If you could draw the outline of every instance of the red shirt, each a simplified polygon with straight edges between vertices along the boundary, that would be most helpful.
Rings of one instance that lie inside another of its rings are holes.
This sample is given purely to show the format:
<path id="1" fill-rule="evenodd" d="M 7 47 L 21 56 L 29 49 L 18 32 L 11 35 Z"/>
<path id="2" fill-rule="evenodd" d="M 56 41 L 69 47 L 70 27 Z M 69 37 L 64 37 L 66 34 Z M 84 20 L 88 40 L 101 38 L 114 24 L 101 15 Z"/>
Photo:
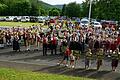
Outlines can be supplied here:
<path id="1" fill-rule="evenodd" d="M 43 40 L 43 44 L 46 44 L 47 42 L 46 37 L 44 37 Z"/>
<path id="2" fill-rule="evenodd" d="M 57 42 L 56 38 L 54 37 L 53 36 L 52 44 L 54 44 L 54 46 Z"/>
<path id="3" fill-rule="evenodd" d="M 113 42 L 115 43 L 111 43 L 111 49 L 112 51 L 116 50 L 117 46 L 117 41 Z"/>
<path id="4" fill-rule="evenodd" d="M 120 37 L 118 37 L 117 40 L 117 45 L 120 45 Z"/>
<path id="5" fill-rule="evenodd" d="M 68 47 L 65 52 L 65 56 L 69 56 L 71 53 L 71 51 Z"/>

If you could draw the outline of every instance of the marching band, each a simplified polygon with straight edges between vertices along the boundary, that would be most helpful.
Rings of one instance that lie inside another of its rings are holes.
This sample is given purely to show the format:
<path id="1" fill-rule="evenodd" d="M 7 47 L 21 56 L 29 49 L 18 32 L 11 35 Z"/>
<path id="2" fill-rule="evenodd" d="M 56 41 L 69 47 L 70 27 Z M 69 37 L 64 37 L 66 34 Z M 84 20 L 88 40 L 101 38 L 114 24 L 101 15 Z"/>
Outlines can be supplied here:
<path id="1" fill-rule="evenodd" d="M 20 52 L 20 44 L 23 43 L 27 51 L 30 51 L 32 45 L 34 46 L 34 50 L 39 50 L 41 47 L 42 45 L 43 49 L 43 56 L 47 56 L 47 52 L 48 48 L 51 50 L 51 54 L 57 54 L 57 48 L 60 47 L 60 52 L 64 55 L 64 59 L 58 64 L 62 64 L 63 61 L 66 60 L 68 61 L 69 58 L 71 58 L 71 64 L 73 67 L 74 63 L 75 57 L 78 57 L 73 53 L 80 54 L 79 58 L 80 56 L 81 58 L 81 54 L 85 56 L 85 68 L 88 69 L 90 65 L 90 62 L 94 55 L 95 57 L 96 55 L 97 65 L 97 69 L 98 71 L 103 62 L 104 58 L 110 56 L 112 61 L 111 67 L 112 65 L 112 70 L 115 71 L 115 70 L 118 65 L 118 61 L 120 58 L 119 50 L 120 48 L 120 35 L 118 31 L 114 29 L 108 28 L 103 29 L 99 27 L 98 28 L 88 27 L 79 27 L 79 29 L 75 27 L 75 24 L 71 23 L 70 24 L 73 24 L 71 28 L 70 26 L 69 28 L 69 23 L 66 22 L 67 29 L 64 28 L 63 25 L 56 24 L 52 25 L 50 24 L 47 30 L 41 27 L 41 25 L 37 26 L 34 25 L 28 28 L 12 28 L 0 29 L 0 41 L 1 47 L 3 43 L 4 44 L 11 45 L 12 42 L 13 46 L 13 50 L 17 51 L 18 49 Z M 53 27 L 50 27 L 51 26 Z M 67 66 L 67 63 L 66 64 Z"/>

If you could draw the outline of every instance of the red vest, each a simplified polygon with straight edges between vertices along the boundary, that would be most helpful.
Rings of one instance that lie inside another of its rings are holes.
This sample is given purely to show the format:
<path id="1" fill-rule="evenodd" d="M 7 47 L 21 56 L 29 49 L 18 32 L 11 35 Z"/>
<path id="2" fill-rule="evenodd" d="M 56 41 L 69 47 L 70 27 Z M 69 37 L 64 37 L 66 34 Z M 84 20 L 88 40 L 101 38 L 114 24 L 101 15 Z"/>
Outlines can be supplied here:
<path id="1" fill-rule="evenodd" d="M 117 45 L 120 45 L 120 37 L 118 37 L 117 40 Z"/>
<path id="2" fill-rule="evenodd" d="M 65 52 L 65 56 L 69 56 L 71 53 L 71 51 L 68 47 Z"/>
<path id="3" fill-rule="evenodd" d="M 47 42 L 46 38 L 44 36 L 43 40 L 43 44 L 46 44 Z"/>
<path id="4" fill-rule="evenodd" d="M 54 46 L 57 42 L 56 38 L 54 37 L 53 36 L 52 44 L 54 44 Z"/>

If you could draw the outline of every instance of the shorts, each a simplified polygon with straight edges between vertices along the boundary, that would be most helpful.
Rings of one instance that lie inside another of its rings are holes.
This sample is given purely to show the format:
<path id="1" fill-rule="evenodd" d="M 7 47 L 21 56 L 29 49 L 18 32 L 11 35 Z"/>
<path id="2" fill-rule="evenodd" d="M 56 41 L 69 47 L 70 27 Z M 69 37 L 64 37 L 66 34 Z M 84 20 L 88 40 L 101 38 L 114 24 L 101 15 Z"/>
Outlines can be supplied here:
<path id="1" fill-rule="evenodd" d="M 62 60 L 67 60 L 68 62 L 69 58 L 68 56 L 64 56 L 64 59 Z"/>
<path id="2" fill-rule="evenodd" d="M 70 62 L 74 62 L 76 60 L 70 60 Z"/>

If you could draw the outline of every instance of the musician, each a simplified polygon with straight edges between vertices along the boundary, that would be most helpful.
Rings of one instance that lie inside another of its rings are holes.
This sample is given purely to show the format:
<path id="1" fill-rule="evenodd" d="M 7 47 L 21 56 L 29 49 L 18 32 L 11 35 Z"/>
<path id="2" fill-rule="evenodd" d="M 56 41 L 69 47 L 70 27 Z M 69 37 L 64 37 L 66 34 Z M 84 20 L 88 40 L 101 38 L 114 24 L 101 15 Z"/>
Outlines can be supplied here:
<path id="1" fill-rule="evenodd" d="M 2 30 L 0 30 L 0 47 L 2 47 L 3 49 L 4 45 L 4 35 Z"/>
<path id="2" fill-rule="evenodd" d="M 85 69 L 88 69 L 89 68 L 92 56 L 92 54 L 91 49 L 88 49 L 87 53 L 86 51 L 85 60 Z"/>
<path id="3" fill-rule="evenodd" d="M 29 30 L 27 30 L 26 35 L 26 40 L 27 50 L 30 51 L 31 40 L 32 36 L 31 35 L 31 31 Z"/>
<path id="4" fill-rule="evenodd" d="M 20 51 L 19 38 L 20 37 L 16 34 L 14 37 L 13 42 L 13 50 L 17 51 L 18 49 Z"/>
<path id="5" fill-rule="evenodd" d="M 62 53 L 64 53 L 67 46 L 67 41 L 65 36 L 64 36 L 61 43 L 63 43 L 61 45 L 61 49 Z"/>
<path id="6" fill-rule="evenodd" d="M 97 70 L 99 70 L 99 69 L 102 64 L 104 56 L 104 52 L 102 48 L 98 50 L 100 51 L 97 53 Z"/>
<path id="7" fill-rule="evenodd" d="M 111 65 L 112 67 L 112 71 L 116 71 L 116 69 L 118 65 L 119 58 L 120 54 L 119 53 L 119 49 L 118 48 L 112 53 L 111 58 L 112 56 L 112 61 Z"/>
<path id="8" fill-rule="evenodd" d="M 43 56 L 47 56 L 47 51 L 48 39 L 46 35 L 43 35 Z"/>
<path id="9" fill-rule="evenodd" d="M 40 46 L 41 41 L 42 43 L 41 39 L 42 39 L 40 35 L 39 31 L 36 31 L 36 41 L 35 39 L 36 43 L 36 50 L 39 50 Z"/>
<path id="10" fill-rule="evenodd" d="M 57 41 L 58 39 L 54 33 L 51 39 L 51 43 L 52 41 L 51 46 L 52 44 L 51 49 L 51 53 L 53 56 L 53 51 L 55 51 L 55 56 L 57 53 Z"/>

